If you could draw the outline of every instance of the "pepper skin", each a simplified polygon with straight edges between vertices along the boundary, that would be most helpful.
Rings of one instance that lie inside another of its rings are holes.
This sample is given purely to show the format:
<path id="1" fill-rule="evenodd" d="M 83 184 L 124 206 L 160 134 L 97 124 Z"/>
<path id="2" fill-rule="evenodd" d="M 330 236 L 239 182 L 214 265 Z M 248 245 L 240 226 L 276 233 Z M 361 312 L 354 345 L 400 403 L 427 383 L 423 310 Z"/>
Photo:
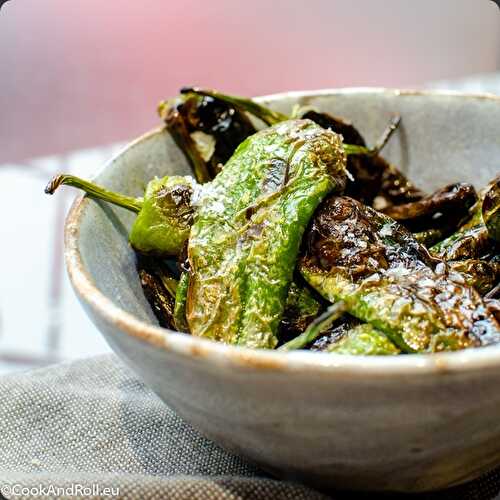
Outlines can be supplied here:
<path id="1" fill-rule="evenodd" d="M 464 277 L 458 273 L 448 272 L 444 263 L 438 263 L 434 272 L 433 267 L 436 263 L 423 247 L 414 240 L 410 232 L 388 217 L 347 197 L 330 197 L 315 214 L 305 252 L 299 263 L 299 270 L 309 284 L 331 302 L 344 301 L 349 313 L 381 330 L 404 352 L 424 352 L 457 349 L 500 342 L 500 326 L 486 309 L 479 295 L 473 288 L 466 286 Z"/>
<path id="2" fill-rule="evenodd" d="M 347 355 L 398 355 L 400 351 L 389 339 L 386 335 L 369 324 L 360 324 L 347 331 L 346 333 L 328 346 L 326 351 L 331 353 Z"/>
<path id="3" fill-rule="evenodd" d="M 303 233 L 317 206 L 327 194 L 344 189 L 346 176 L 345 170 L 346 158 L 341 140 L 337 134 L 323 129 L 309 120 L 291 120 L 263 130 L 252 136 L 242 143 L 219 175 L 207 187 L 198 200 L 195 221 L 190 234 L 188 252 L 191 273 L 187 301 L 187 320 L 192 334 L 248 347 L 274 348 L 278 342 L 277 334 Z"/>
<path id="4" fill-rule="evenodd" d="M 69 185 L 83 190 L 91 197 L 103 200 L 134 212 L 138 214 L 132 226 L 129 236 L 129 241 L 135 250 L 142 253 L 159 257 L 178 256 L 189 235 L 193 214 L 191 199 L 198 185 L 191 177 L 169 176 L 160 179 L 156 178 L 149 182 L 143 198 L 135 198 L 110 191 L 93 183 L 68 174 L 59 174 L 52 179 L 44 190 L 48 194 L 53 194 L 60 185 Z"/>
<path id="5" fill-rule="evenodd" d="M 496 253 L 495 237 L 498 223 L 498 204 L 500 197 L 498 194 L 499 178 L 496 178 L 480 191 L 478 201 L 471 207 L 468 220 L 453 234 L 447 238 L 431 247 L 430 250 L 436 256 L 447 261 L 451 261 L 469 259 L 477 259 L 490 252 Z M 488 227 L 485 223 L 486 219 L 488 222 Z"/>
<path id="6" fill-rule="evenodd" d="M 238 145 L 249 136 L 254 134 L 256 130 L 245 113 L 221 100 L 210 96 L 201 96 L 191 93 L 181 95 L 174 99 L 160 103 L 158 110 L 161 118 L 165 121 L 168 130 L 190 163 L 196 180 L 200 183 L 206 182 L 214 178 L 234 152 Z"/>

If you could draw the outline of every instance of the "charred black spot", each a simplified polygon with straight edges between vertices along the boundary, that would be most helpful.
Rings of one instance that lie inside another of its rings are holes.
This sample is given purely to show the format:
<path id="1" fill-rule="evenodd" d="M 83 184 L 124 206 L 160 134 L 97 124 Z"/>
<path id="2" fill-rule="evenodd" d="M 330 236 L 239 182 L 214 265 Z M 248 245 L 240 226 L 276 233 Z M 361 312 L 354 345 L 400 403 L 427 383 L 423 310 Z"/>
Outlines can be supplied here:
<path id="1" fill-rule="evenodd" d="M 362 323 L 357 319 L 347 314 L 334 323 L 331 328 L 315 340 L 310 347 L 311 350 L 316 351 L 323 351 L 327 350 L 329 346 L 338 342 L 345 337 L 349 331 L 349 330 Z"/>
<path id="2" fill-rule="evenodd" d="M 170 268 L 157 259 L 151 258 L 140 254 L 136 254 L 136 266 L 144 294 L 161 326 L 166 328 L 175 329 L 173 313 L 174 313 L 175 300 L 170 291 L 165 286 L 161 276 L 174 279 L 173 275 Z"/>

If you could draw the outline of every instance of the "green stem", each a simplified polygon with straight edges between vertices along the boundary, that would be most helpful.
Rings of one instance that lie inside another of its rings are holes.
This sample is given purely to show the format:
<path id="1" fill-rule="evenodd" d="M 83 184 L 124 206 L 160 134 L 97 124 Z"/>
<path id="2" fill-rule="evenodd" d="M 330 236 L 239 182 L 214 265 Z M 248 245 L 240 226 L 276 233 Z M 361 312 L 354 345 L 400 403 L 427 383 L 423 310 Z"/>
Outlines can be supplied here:
<path id="1" fill-rule="evenodd" d="M 193 93 L 210 97 L 229 103 L 235 107 L 248 112 L 260 119 L 268 125 L 273 125 L 290 119 L 287 115 L 270 109 L 255 102 L 253 100 L 241 97 L 227 95 L 214 90 L 198 88 L 199 87 L 183 87 L 180 92 L 183 94 L 188 93 Z"/>
<path id="2" fill-rule="evenodd" d="M 52 195 L 60 185 L 66 185 L 78 188 L 86 192 L 89 196 L 106 201 L 137 213 L 142 209 L 143 203 L 143 199 L 130 197 L 122 194 L 110 191 L 93 183 L 69 174 L 59 174 L 52 178 L 45 188 L 45 193 Z"/>
<path id="3" fill-rule="evenodd" d="M 279 347 L 278 350 L 288 351 L 289 350 L 302 349 L 315 340 L 317 337 L 330 328 L 334 321 L 336 321 L 346 310 L 346 305 L 342 300 L 330 306 L 323 314 L 322 314 L 313 321 L 302 334 Z"/>
<path id="4" fill-rule="evenodd" d="M 370 148 L 363 146 L 344 144 L 344 149 L 347 155 L 361 155 L 374 156 L 380 153 L 380 152 L 385 146 L 393 134 L 400 124 L 401 118 L 398 114 L 397 116 L 392 117 L 388 125 L 384 130 L 382 134 L 376 143 L 374 147 Z"/>

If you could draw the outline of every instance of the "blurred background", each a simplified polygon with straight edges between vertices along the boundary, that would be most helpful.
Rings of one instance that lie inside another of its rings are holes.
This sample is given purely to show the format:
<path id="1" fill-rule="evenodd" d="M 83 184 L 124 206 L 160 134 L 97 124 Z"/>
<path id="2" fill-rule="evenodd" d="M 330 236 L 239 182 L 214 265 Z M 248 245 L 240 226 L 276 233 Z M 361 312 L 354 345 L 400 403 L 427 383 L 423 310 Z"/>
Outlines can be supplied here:
<path id="1" fill-rule="evenodd" d="M 500 19 L 498 7 L 490 0 L 273 0 L 210 0 L 161 0 L 127 1 L 9 0 L 2 9 L 0 19 L 0 162 L 17 161 L 36 155 L 52 154 L 132 138 L 157 124 L 156 103 L 162 98 L 175 94 L 182 85 L 193 84 L 217 87 L 228 92 L 255 95 L 287 90 L 348 86 L 417 86 L 433 80 L 454 78 L 470 74 L 494 71 L 500 65 Z"/>
<path id="2" fill-rule="evenodd" d="M 423 87 L 432 86 L 494 91 L 500 84 L 494 72 L 500 69 L 500 10 L 492 0 L 307 0 L 252 0 L 170 1 L 161 0 L 127 1 L 9 0 L 0 11 L 0 208 L 3 214 L 0 271 L 0 371 L 7 371 L 103 351 L 108 349 L 76 303 L 62 267 L 62 223 L 73 193 L 68 192 L 52 199 L 43 196 L 43 186 L 53 172 L 64 169 L 90 176 L 126 141 L 157 125 L 156 103 L 187 84 L 197 84 L 246 95 L 259 95 L 286 90 L 349 86 Z"/>

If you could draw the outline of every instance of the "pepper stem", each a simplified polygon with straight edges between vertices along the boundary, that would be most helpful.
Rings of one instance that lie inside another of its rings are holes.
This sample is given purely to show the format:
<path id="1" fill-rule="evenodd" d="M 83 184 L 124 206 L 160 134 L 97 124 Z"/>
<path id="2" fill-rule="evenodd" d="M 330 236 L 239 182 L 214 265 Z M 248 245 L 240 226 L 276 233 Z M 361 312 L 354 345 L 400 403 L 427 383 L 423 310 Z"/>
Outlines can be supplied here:
<path id="1" fill-rule="evenodd" d="M 375 145 L 371 148 L 364 146 L 344 144 L 344 149 L 347 155 L 361 155 L 374 156 L 380 153 L 380 152 L 385 146 L 393 134 L 400 124 L 401 118 L 399 115 L 394 115 L 389 122 L 389 123 L 378 140 Z"/>
<path id="2" fill-rule="evenodd" d="M 255 102 L 251 99 L 235 96 L 227 95 L 214 90 L 204 89 L 197 87 L 183 87 L 180 91 L 181 94 L 192 93 L 206 96 L 226 102 L 243 111 L 248 112 L 260 119 L 268 125 L 274 125 L 280 122 L 290 119 L 287 115 L 270 109 Z"/>
<path id="3" fill-rule="evenodd" d="M 288 351 L 289 350 L 302 349 L 312 342 L 320 335 L 326 331 L 346 310 L 346 305 L 342 300 L 330 306 L 323 314 L 322 314 L 312 321 L 303 333 L 279 347 L 278 350 Z"/>
<path id="4" fill-rule="evenodd" d="M 142 209 L 143 203 L 143 199 L 130 197 L 119 193 L 115 193 L 93 183 L 69 174 L 58 174 L 48 183 L 45 189 L 45 193 L 52 195 L 60 185 L 68 185 L 83 190 L 91 197 L 103 200 L 137 213 Z"/>

